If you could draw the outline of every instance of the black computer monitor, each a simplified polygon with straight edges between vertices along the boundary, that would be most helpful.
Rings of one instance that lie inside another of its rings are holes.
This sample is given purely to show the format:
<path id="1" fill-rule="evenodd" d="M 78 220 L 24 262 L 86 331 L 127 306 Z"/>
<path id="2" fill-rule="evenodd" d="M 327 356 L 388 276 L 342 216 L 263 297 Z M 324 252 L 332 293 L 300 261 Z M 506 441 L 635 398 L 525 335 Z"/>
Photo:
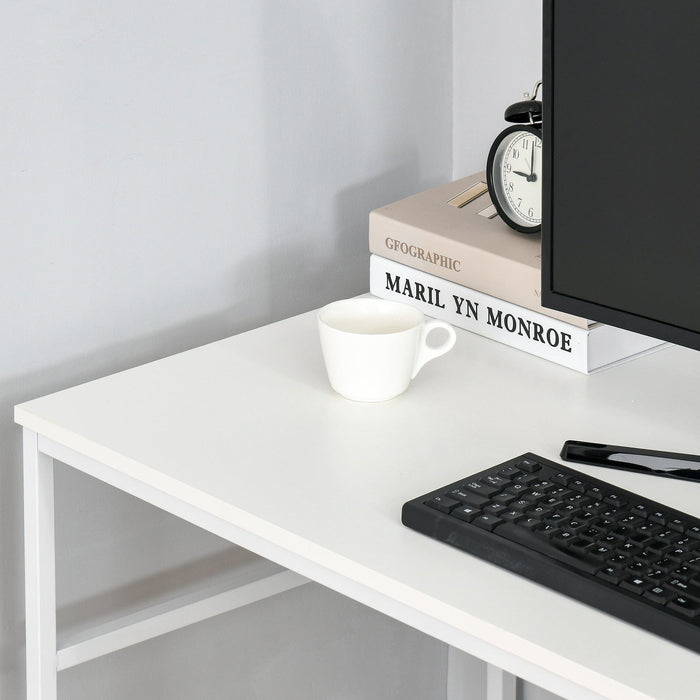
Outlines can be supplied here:
<path id="1" fill-rule="evenodd" d="M 700 3 L 687 0 L 544 0 L 543 123 L 543 244 L 542 301 L 546 306 L 700 350 L 700 88 Z"/>

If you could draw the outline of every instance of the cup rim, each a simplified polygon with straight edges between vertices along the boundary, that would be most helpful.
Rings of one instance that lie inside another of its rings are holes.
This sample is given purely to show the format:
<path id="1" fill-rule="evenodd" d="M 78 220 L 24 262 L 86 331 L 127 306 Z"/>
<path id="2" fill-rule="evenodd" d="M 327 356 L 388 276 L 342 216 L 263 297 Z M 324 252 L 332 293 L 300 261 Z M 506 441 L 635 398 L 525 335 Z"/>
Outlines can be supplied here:
<path id="1" fill-rule="evenodd" d="M 364 297 L 364 296 L 338 300 L 328 303 L 318 311 L 318 322 L 328 328 L 340 333 L 345 333 L 353 335 L 390 336 L 405 333 L 412 331 L 425 320 L 425 315 L 418 309 L 405 303 L 392 300 L 388 300 L 375 297 Z M 333 309 L 344 305 L 356 307 L 364 304 L 374 306 L 380 306 L 398 309 L 403 313 L 410 314 L 414 319 L 410 325 L 404 328 L 383 332 L 369 333 L 340 328 L 323 318 Z"/>

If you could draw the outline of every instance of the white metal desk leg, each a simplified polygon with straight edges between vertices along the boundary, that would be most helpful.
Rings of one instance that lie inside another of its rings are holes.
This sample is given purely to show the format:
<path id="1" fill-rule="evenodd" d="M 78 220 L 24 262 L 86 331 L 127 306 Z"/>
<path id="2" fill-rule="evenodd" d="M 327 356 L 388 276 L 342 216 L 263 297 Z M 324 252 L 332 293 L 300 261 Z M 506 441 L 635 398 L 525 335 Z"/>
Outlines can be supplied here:
<path id="1" fill-rule="evenodd" d="M 450 646 L 448 650 L 447 681 L 446 700 L 516 700 L 517 682 L 517 677 L 492 664 L 486 662 Z"/>
<path id="2" fill-rule="evenodd" d="M 516 685 L 517 677 L 492 664 L 487 664 L 487 689 L 486 700 L 515 700 L 516 696 Z"/>
<path id="3" fill-rule="evenodd" d="M 53 459 L 38 452 L 37 434 L 24 428 L 24 511 L 26 642 L 27 700 L 56 700 L 57 694 L 56 600 L 55 589 L 55 559 Z"/>
<path id="4" fill-rule="evenodd" d="M 486 662 L 451 646 L 448 649 L 447 674 L 447 685 L 446 700 L 483 700 L 486 696 Z"/>

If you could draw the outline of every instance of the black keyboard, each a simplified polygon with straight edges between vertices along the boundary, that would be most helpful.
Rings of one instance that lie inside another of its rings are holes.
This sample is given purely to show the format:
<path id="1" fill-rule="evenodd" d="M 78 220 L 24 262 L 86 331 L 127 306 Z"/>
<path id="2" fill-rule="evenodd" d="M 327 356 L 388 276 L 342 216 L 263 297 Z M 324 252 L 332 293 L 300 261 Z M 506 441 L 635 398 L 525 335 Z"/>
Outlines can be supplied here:
<path id="1" fill-rule="evenodd" d="M 700 519 L 691 516 L 533 454 L 528 453 L 407 502 L 402 509 L 402 522 L 409 527 L 510 570 L 700 653 Z"/>

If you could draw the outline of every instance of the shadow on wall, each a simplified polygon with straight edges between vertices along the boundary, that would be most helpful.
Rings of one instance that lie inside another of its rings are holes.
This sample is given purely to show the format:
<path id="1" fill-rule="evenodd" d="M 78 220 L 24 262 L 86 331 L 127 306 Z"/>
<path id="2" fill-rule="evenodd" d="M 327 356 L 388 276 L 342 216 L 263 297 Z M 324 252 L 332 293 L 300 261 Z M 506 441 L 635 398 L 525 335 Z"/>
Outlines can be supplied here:
<path id="1" fill-rule="evenodd" d="M 249 272 L 246 283 L 271 294 L 278 318 L 367 291 L 369 278 L 368 217 L 371 210 L 441 182 L 424 182 L 419 152 L 411 137 L 411 105 L 403 110 L 407 94 L 414 100 L 410 78 L 411 64 L 400 78 L 385 64 L 382 49 L 368 50 L 366 37 L 352 33 L 352 21 L 341 42 L 336 37 L 343 32 L 343 14 L 321 5 L 287 4 L 263 5 L 263 50 L 265 187 L 270 199 L 265 209 L 268 257 L 263 261 L 250 261 L 236 270 L 236 276 L 258 269 L 267 278 L 254 280 Z M 383 28 L 374 30 L 383 38 L 393 34 L 385 12 L 377 12 L 376 21 Z M 403 124 L 395 125 L 400 114 Z"/>
<path id="2" fill-rule="evenodd" d="M 246 326 L 255 327 L 271 320 L 279 320 L 320 306 L 332 300 L 367 292 L 369 281 L 368 219 L 370 210 L 406 196 L 416 188 L 419 167 L 416 159 L 355 186 L 346 187 L 329 200 L 333 207 L 333 224 L 323 236 L 311 229 L 295 231 L 293 235 L 276 235 L 277 241 L 264 256 L 242 260 L 235 265 L 231 273 L 230 297 L 239 300 L 250 299 L 250 304 L 239 303 L 242 315 L 246 315 L 246 308 L 271 308 L 274 318 L 246 318 Z M 280 218 L 276 231 L 283 231 L 286 223 Z M 276 230 L 271 225 L 268 230 Z"/>

